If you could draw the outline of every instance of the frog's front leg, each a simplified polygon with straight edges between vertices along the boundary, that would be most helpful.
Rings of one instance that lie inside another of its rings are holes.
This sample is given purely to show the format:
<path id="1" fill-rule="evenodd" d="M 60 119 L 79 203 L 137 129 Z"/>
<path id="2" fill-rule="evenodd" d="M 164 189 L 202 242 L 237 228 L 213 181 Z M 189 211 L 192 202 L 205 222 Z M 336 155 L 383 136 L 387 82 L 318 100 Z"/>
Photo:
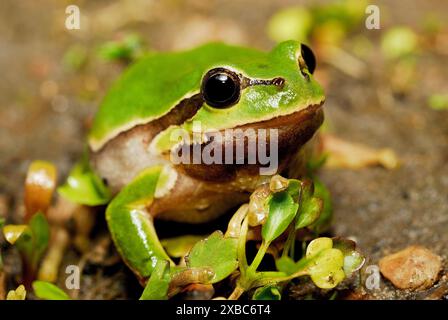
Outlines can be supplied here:
<path id="1" fill-rule="evenodd" d="M 170 172 L 166 170 L 168 167 L 156 166 L 144 170 L 114 198 L 108 206 L 106 212 L 106 219 L 114 242 L 118 250 L 125 262 L 141 280 L 148 278 L 156 265 L 158 260 L 163 259 L 172 262 L 164 250 L 159 240 L 153 225 L 153 217 L 149 214 L 149 209 L 154 200 L 161 191 L 166 190 L 167 183 L 169 185 Z"/>

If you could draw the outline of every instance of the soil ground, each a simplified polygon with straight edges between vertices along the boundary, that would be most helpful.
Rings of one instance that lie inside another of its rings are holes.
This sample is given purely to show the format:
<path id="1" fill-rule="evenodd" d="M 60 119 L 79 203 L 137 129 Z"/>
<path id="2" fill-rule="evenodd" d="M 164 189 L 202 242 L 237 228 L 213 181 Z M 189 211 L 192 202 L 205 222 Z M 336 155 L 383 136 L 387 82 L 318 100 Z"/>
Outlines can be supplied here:
<path id="1" fill-rule="evenodd" d="M 54 162 L 60 171 L 61 180 L 82 151 L 84 133 L 102 95 L 123 67 L 97 58 L 96 51 L 99 44 L 114 37 L 121 31 L 138 31 L 153 50 L 169 50 L 190 47 L 198 43 L 216 39 L 245 44 L 267 50 L 275 44 L 266 36 L 266 22 L 277 9 L 301 2 L 293 1 L 199 1 L 154 1 L 75 1 L 81 10 L 81 30 L 68 31 L 64 28 L 65 8 L 72 1 L 24 1 L 2 0 L 0 4 L 0 189 L 3 199 L 8 198 L 9 212 L 20 212 L 22 186 L 27 166 L 34 159 L 44 159 Z M 448 253 L 448 111 L 436 111 L 429 108 L 426 102 L 428 96 L 434 92 L 447 92 L 448 74 L 447 57 L 439 54 L 422 52 L 419 58 L 417 83 L 412 90 L 401 95 L 392 94 L 384 83 L 390 75 L 387 63 L 370 64 L 368 77 L 360 80 L 353 78 L 330 66 L 321 66 L 327 97 L 325 105 L 326 115 L 331 132 L 344 139 L 378 148 L 391 147 L 401 159 L 401 166 L 393 171 L 375 167 L 360 169 L 323 169 L 320 174 L 333 196 L 335 217 L 332 230 L 332 234 L 354 238 L 368 257 L 368 264 L 376 264 L 381 257 L 412 244 L 424 245 L 447 260 Z M 403 24 L 418 28 L 420 22 L 430 12 L 448 12 L 448 2 L 434 1 L 379 2 L 384 10 L 382 29 L 373 31 L 365 30 L 360 32 L 372 40 L 374 52 L 378 50 L 378 39 L 383 31 L 394 25 Z M 382 280 L 380 289 L 369 292 L 370 297 L 380 299 L 424 298 L 425 294 L 396 290 L 386 280 Z M 85 52 L 87 59 L 82 68 L 75 70 L 67 66 L 67 53 L 72 52 Z M 11 216 L 12 220 L 19 220 L 18 216 Z"/>

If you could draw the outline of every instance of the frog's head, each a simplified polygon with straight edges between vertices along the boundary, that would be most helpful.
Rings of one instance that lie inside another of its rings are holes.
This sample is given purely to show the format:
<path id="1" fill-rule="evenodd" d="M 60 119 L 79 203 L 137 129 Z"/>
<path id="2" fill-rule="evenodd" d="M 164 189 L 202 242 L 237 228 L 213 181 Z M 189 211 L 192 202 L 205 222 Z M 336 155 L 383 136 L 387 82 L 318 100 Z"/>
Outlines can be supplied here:
<path id="1" fill-rule="evenodd" d="M 306 46 L 294 41 L 287 41 L 280 44 L 267 54 L 258 56 L 250 56 L 245 59 L 237 59 L 216 62 L 207 69 L 202 76 L 200 94 L 203 98 L 204 104 L 193 117 L 183 125 L 188 126 L 194 121 L 199 121 L 206 131 L 218 130 L 234 128 L 264 121 L 274 120 L 279 117 L 287 116 L 312 106 L 321 105 L 324 99 L 322 87 L 311 77 L 316 65 L 312 51 Z"/>
<path id="2" fill-rule="evenodd" d="M 295 41 L 288 41 L 279 44 L 268 54 L 251 53 L 248 57 L 235 56 L 212 63 L 202 74 L 199 95 L 203 104 L 192 117 L 180 125 L 172 126 L 157 136 L 151 145 L 153 152 L 165 152 L 172 149 L 178 141 L 176 132 L 180 129 L 189 134 L 192 142 L 196 142 L 194 133 L 198 131 L 207 133 L 215 139 L 214 132 L 222 132 L 229 129 L 240 129 L 248 131 L 247 137 L 258 133 L 247 129 L 273 129 L 278 131 L 278 148 L 279 158 L 283 159 L 294 152 L 310 139 L 323 121 L 323 114 L 321 107 L 324 101 L 324 96 L 322 88 L 312 77 L 316 64 L 315 58 L 310 48 Z M 199 142 L 203 144 L 212 144 L 212 148 L 218 148 L 217 144 L 234 145 L 236 140 L 242 141 L 240 137 L 218 142 L 211 140 L 206 136 Z M 213 172 L 207 166 L 206 175 L 210 176 Z M 224 176 L 222 170 L 218 170 L 215 176 Z M 247 145 L 244 156 L 248 156 Z M 199 166 L 194 166 L 195 172 Z M 181 138 L 186 138 L 184 133 Z"/>
<path id="3" fill-rule="evenodd" d="M 252 49 L 216 43 L 207 44 L 192 50 L 178 53 L 159 53 L 143 59 L 135 64 L 119 79 L 106 96 L 98 113 L 89 136 L 89 143 L 93 151 L 99 151 L 111 140 L 137 127 L 155 124 L 158 131 L 150 140 L 149 150 L 153 154 L 166 154 L 179 144 L 179 140 L 173 139 L 173 133 L 180 129 L 192 137 L 199 123 L 201 133 L 221 132 L 227 129 L 250 129 L 270 128 L 279 130 L 279 153 L 285 153 L 298 148 L 311 137 L 323 121 L 321 106 L 324 101 L 324 94 L 321 87 L 312 76 L 315 66 L 314 56 L 308 47 L 295 41 L 287 41 L 279 44 L 270 52 L 263 52 Z"/>

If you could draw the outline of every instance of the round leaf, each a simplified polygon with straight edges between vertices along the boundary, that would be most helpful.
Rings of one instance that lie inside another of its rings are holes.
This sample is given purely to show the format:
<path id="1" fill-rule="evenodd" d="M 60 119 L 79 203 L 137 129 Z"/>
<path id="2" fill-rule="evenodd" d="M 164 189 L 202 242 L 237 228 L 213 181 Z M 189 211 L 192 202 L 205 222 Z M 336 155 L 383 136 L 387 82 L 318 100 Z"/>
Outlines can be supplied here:
<path id="1" fill-rule="evenodd" d="M 362 267 L 365 261 L 365 257 L 361 253 L 356 250 L 356 243 L 352 240 L 340 238 L 333 238 L 333 247 L 340 250 L 344 256 L 344 271 L 347 277 L 348 276 L 357 271 Z"/>
<path id="2" fill-rule="evenodd" d="M 321 237 L 314 240 L 309 243 L 306 251 L 306 255 L 307 257 L 311 257 L 326 249 L 331 249 L 333 246 L 333 242 L 331 238 L 323 237 Z"/>
<path id="3" fill-rule="evenodd" d="M 170 256 L 176 258 L 180 258 L 186 255 L 196 243 L 204 238 L 203 236 L 191 235 L 178 236 L 180 237 L 169 238 L 161 240 L 162 245 Z"/>
<path id="4" fill-rule="evenodd" d="M 345 277 L 345 273 L 342 269 L 344 265 L 344 257 L 341 251 L 337 249 L 325 249 L 318 254 L 309 265 L 308 269 L 308 273 L 316 286 L 323 289 L 329 289 L 333 288 L 339 284 Z"/>
<path id="5" fill-rule="evenodd" d="M 262 228 L 262 237 L 266 242 L 270 242 L 274 240 L 282 234 L 287 228 L 294 218 L 297 212 L 298 208 L 298 204 L 294 202 L 292 197 L 286 192 L 275 193 L 270 199 L 269 204 L 269 210 L 268 217 L 265 223 Z"/>
<path id="6" fill-rule="evenodd" d="M 186 258 L 187 266 L 196 268 L 209 267 L 214 272 L 214 276 L 210 281 L 210 283 L 215 283 L 220 281 L 227 277 L 238 267 L 237 254 L 237 243 L 238 239 L 232 238 L 224 238 L 221 231 L 216 231 L 206 239 L 198 242 L 192 249 Z"/>

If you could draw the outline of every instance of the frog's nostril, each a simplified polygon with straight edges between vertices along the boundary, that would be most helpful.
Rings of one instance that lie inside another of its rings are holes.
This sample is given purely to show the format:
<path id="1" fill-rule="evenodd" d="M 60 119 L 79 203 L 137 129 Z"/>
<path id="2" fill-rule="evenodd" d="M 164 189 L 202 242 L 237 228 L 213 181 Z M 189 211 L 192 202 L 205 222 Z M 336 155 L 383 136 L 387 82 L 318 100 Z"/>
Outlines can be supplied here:
<path id="1" fill-rule="evenodd" d="M 272 80 L 272 84 L 276 86 L 283 87 L 284 83 L 285 83 L 285 79 L 278 77 L 280 78 L 275 78 Z"/>

